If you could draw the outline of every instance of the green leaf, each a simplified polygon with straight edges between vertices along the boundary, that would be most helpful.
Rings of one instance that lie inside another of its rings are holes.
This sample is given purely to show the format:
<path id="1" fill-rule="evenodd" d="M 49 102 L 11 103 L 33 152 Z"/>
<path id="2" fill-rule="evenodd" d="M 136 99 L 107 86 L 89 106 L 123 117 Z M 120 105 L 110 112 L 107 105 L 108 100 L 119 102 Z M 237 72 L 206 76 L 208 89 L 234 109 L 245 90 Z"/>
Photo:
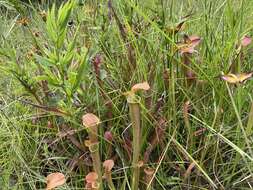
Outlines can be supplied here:
<path id="1" fill-rule="evenodd" d="M 33 77 L 33 80 L 37 82 L 46 81 L 48 81 L 50 78 L 46 75 L 41 75 Z"/>
<path id="2" fill-rule="evenodd" d="M 80 66 L 79 67 L 77 75 L 71 91 L 71 95 L 73 95 L 79 86 L 81 82 L 82 78 L 84 74 L 86 64 L 87 60 L 87 56 L 89 51 L 87 51 L 85 55 L 82 57 Z"/>
<path id="3" fill-rule="evenodd" d="M 57 43 L 58 44 L 56 44 L 58 49 L 59 49 L 63 46 L 65 38 L 67 33 L 67 29 L 66 28 L 60 32 L 58 36 Z"/>
<path id="4" fill-rule="evenodd" d="M 56 33 L 57 25 L 55 15 L 56 14 L 55 11 L 55 5 L 54 3 L 51 9 L 51 10 L 48 11 L 48 15 L 46 24 L 47 32 L 49 36 L 49 37 L 55 44 L 57 41 L 57 31 Z"/>
<path id="5" fill-rule="evenodd" d="M 18 12 L 22 14 L 26 13 L 25 12 L 25 8 L 24 3 L 23 3 L 19 0 L 8 0 L 5 5 L 11 5 L 9 7 L 11 6 Z M 2 1 L 1 4 L 3 4 Z M 8 4 L 7 3 L 8 1 Z"/>
<path id="6" fill-rule="evenodd" d="M 60 7 L 58 14 L 57 24 L 58 22 L 60 29 L 61 30 L 66 28 L 66 27 L 71 14 L 72 10 L 74 6 L 74 1 L 69 1 L 69 2 L 65 4 L 66 5 Z"/>
<path id="7" fill-rule="evenodd" d="M 67 65 L 68 68 L 74 56 L 74 48 L 76 44 L 77 34 L 78 34 L 80 25 L 79 25 L 75 33 L 74 38 L 68 45 L 67 50 L 67 52 L 64 57 L 62 63 L 63 65 Z"/>
<path id="8" fill-rule="evenodd" d="M 69 2 L 64 5 L 63 5 L 59 8 L 57 21 L 58 31 L 58 37 L 57 46 L 58 48 L 62 47 L 65 38 L 67 33 L 67 24 L 69 19 L 72 12 L 72 10 L 74 6 L 74 1 L 69 1 Z"/>
<path id="9" fill-rule="evenodd" d="M 56 65 L 55 64 L 55 62 L 50 59 L 49 59 L 45 57 L 40 56 L 35 54 L 34 56 L 37 61 L 42 65 L 48 67 Z"/>
<path id="10" fill-rule="evenodd" d="M 35 56 L 36 60 L 39 62 L 40 66 L 43 70 L 43 72 L 46 74 L 42 76 L 44 77 L 40 76 L 37 77 L 38 81 L 40 79 L 48 81 L 48 83 L 54 86 L 60 86 L 60 80 L 58 79 L 56 74 L 52 72 L 51 68 L 54 66 L 55 66 L 55 62 L 50 59 L 36 55 Z"/>

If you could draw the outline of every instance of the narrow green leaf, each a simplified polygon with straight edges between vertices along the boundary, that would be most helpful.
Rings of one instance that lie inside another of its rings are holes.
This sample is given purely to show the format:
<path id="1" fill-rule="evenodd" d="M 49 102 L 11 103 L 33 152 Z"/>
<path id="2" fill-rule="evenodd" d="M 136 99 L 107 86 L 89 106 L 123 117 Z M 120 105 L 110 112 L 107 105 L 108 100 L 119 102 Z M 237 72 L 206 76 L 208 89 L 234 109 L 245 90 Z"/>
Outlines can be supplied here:
<path id="1" fill-rule="evenodd" d="M 55 5 L 54 3 L 51 9 L 51 10 L 48 11 L 48 15 L 46 25 L 48 35 L 51 40 L 55 43 L 57 40 L 56 26 L 55 13 Z"/>
<path id="2" fill-rule="evenodd" d="M 79 25 L 75 33 L 74 38 L 68 45 L 66 54 L 65 55 L 63 59 L 63 63 L 62 64 L 67 66 L 67 68 L 68 68 L 70 64 L 72 59 L 73 59 L 74 55 L 74 48 L 76 44 L 77 35 L 79 30 L 80 25 Z"/>
<path id="3" fill-rule="evenodd" d="M 253 159 L 250 155 L 245 152 L 239 147 L 232 142 L 220 133 L 218 132 L 210 126 L 205 123 L 193 115 L 189 115 L 193 118 L 203 124 L 203 126 L 207 128 L 208 130 L 214 134 L 215 134 L 226 143 L 230 146 L 243 157 L 245 157 L 249 159 L 251 161 L 253 161 Z"/>
<path id="4" fill-rule="evenodd" d="M 52 66 L 56 65 L 55 64 L 55 62 L 50 59 L 49 59 L 45 57 L 40 56 L 35 54 L 34 56 L 37 61 L 42 65 L 47 67 Z"/>
<path id="5" fill-rule="evenodd" d="M 71 91 L 71 95 L 73 95 L 75 91 L 76 91 L 80 84 L 83 76 L 86 64 L 87 59 L 88 51 L 87 52 L 83 57 L 81 60 L 81 61 L 78 71 L 75 81 L 75 83 L 74 83 Z"/>

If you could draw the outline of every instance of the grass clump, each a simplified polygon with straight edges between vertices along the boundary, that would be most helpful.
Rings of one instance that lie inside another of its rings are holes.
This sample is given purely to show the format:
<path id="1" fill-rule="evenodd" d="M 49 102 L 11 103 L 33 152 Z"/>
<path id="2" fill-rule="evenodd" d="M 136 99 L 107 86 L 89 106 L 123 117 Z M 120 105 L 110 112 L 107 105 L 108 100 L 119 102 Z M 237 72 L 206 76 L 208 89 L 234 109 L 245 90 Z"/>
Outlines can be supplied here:
<path id="1" fill-rule="evenodd" d="M 6 189 L 45 189 L 48 175 L 59 174 L 65 178 L 59 189 L 173 189 L 252 189 L 253 158 L 252 147 L 252 54 L 252 18 L 253 2 L 249 0 L 164 1 L 156 0 L 120 0 L 82 1 L 70 0 L 65 2 L 53 1 L 44 1 L 38 2 L 0 1 L 0 57 L 1 81 L 0 102 L 1 106 L 0 149 L 0 186 Z"/>

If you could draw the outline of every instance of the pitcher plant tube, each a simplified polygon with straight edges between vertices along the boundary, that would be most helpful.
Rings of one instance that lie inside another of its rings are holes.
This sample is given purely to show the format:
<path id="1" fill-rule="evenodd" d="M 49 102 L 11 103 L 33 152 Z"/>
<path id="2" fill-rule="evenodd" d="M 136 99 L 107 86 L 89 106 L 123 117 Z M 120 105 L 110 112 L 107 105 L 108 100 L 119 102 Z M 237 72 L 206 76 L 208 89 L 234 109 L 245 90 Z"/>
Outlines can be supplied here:
<path id="1" fill-rule="evenodd" d="M 129 108 L 129 113 L 132 124 L 132 128 L 133 140 L 132 145 L 133 143 L 133 147 L 132 168 L 132 176 L 131 189 L 133 190 L 137 190 L 138 188 L 139 181 L 140 175 L 139 159 L 140 155 L 141 133 L 141 120 L 140 101 L 140 97 L 136 95 L 136 91 L 137 92 L 141 90 L 146 91 L 150 89 L 150 85 L 146 82 L 142 82 L 144 83 L 139 83 L 132 86 L 131 91 L 126 92 L 125 94 Z"/>

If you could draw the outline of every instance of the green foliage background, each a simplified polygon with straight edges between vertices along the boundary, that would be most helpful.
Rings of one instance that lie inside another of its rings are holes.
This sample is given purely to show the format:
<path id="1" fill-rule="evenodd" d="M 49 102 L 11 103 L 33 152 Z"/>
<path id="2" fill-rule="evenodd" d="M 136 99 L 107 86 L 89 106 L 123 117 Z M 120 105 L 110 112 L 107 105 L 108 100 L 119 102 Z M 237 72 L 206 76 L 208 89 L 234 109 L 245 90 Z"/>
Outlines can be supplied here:
<path id="1" fill-rule="evenodd" d="M 237 73 L 252 72 L 252 44 L 239 52 L 242 57 L 238 58 L 238 45 L 245 35 L 252 36 L 253 20 L 253 0 L 173 0 L 169 1 L 151 0 L 124 0 L 112 1 L 112 9 L 107 0 L 67 1 L 61 5 L 61 1 L 54 3 L 47 1 L 42 3 L 13 0 L 0 2 L 1 9 L 0 20 L 0 101 L 1 106 L 0 147 L 0 186 L 4 189 L 45 189 L 45 176 L 52 172 L 60 171 L 68 177 L 67 183 L 61 189 L 84 189 L 84 176 L 91 171 L 89 153 L 83 144 L 88 135 L 81 123 L 81 118 L 84 113 L 92 112 L 99 116 L 102 122 L 100 132 L 100 154 L 103 161 L 116 155 L 117 159 L 112 175 L 117 189 L 129 189 L 129 182 L 131 174 L 131 163 L 124 145 L 125 141 L 131 140 L 132 135 L 127 103 L 123 93 L 131 89 L 134 84 L 145 81 L 150 84 L 152 90 L 139 94 L 141 101 L 142 146 L 141 159 L 151 142 L 151 138 L 159 127 L 158 121 L 163 118 L 166 122 L 166 129 L 145 165 L 157 169 L 152 189 L 252 189 L 253 156 L 252 149 L 252 80 L 248 80 L 245 84 L 232 85 L 220 80 L 219 75 L 228 73 L 232 63 L 237 64 Z M 183 41 L 185 35 L 197 35 L 202 39 L 197 51 L 190 59 L 191 64 L 185 67 L 183 56 L 176 49 L 176 44 Z M 112 145 L 113 155 L 109 153 L 110 144 L 104 138 L 105 131 L 111 131 L 115 139 Z M 191 85 L 184 73 L 185 68 L 194 72 L 197 78 Z M 170 31 L 180 23 L 185 22 L 185 28 L 176 33 Z M 185 175 L 190 164 L 195 164 L 188 177 Z M 28 17 L 28 25 L 22 25 L 19 21 Z M 47 12 L 47 22 L 41 16 L 43 11 Z M 189 100 L 189 110 L 183 109 Z M 140 189 L 146 189 L 142 179 Z M 75 133 L 69 136 L 66 131 Z M 155 109 L 162 102 L 159 110 Z M 72 136 L 78 143 L 74 144 Z M 196 136 L 202 129 L 204 132 Z"/>

